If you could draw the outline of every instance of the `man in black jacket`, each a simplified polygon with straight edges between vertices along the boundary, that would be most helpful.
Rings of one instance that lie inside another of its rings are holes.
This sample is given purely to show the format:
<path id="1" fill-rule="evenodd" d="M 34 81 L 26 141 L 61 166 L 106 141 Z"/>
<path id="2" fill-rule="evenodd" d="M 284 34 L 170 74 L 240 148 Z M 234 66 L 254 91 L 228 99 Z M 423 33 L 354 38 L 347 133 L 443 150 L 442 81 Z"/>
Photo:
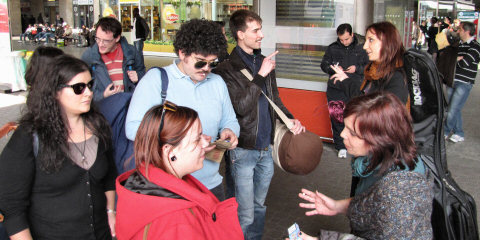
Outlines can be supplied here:
<path id="1" fill-rule="evenodd" d="M 350 24 L 345 23 L 338 26 L 337 31 L 338 40 L 329 45 L 321 62 L 321 69 L 331 77 L 336 72 L 329 66 L 333 65 L 337 65 L 345 71 L 351 81 L 362 81 L 365 66 L 368 64 L 368 56 L 362 46 L 354 35 Z M 343 118 L 334 117 L 335 115 L 342 116 L 342 114 L 332 114 L 335 112 L 343 111 L 342 105 L 343 107 L 349 99 L 345 94 L 342 88 L 334 84 L 333 80 L 329 79 L 327 87 L 327 98 L 329 105 L 330 116 L 334 141 L 336 150 L 338 150 L 338 158 L 346 158 L 347 152 L 342 138 L 340 134 L 343 130 L 344 126 L 343 122 Z"/>
<path id="2" fill-rule="evenodd" d="M 138 7 L 133 10 L 134 20 L 134 30 L 135 34 L 134 45 L 138 53 L 139 52 L 143 57 L 143 52 L 144 42 L 147 38 L 150 32 L 150 29 L 145 20 L 145 19 L 140 16 Z"/>
<path id="3" fill-rule="evenodd" d="M 279 52 L 275 52 L 266 57 L 261 54 L 261 42 L 264 37 L 262 30 L 262 20 L 256 13 L 246 10 L 238 10 L 231 15 L 230 22 L 230 27 L 232 34 L 237 41 L 237 45 L 227 60 L 219 64 L 215 72 L 223 78 L 227 85 L 229 93 L 240 127 L 239 142 L 236 149 L 230 150 L 230 158 L 232 169 L 232 173 L 235 183 L 235 195 L 237 199 L 239 220 L 246 239 L 261 239 L 264 225 L 266 209 L 264 203 L 273 173 L 272 147 L 276 115 L 267 100 L 262 91 L 289 117 L 294 124 L 292 131 L 296 134 L 305 131 L 299 120 L 293 118 L 292 114 L 287 110 L 279 97 L 275 75 L 275 61 L 271 58 Z"/>

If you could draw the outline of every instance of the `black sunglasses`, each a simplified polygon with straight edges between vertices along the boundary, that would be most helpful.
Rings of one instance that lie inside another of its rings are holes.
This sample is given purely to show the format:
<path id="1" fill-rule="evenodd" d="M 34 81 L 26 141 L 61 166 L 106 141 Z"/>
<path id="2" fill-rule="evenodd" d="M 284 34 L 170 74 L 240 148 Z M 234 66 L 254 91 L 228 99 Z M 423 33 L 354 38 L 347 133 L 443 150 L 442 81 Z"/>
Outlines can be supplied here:
<path id="1" fill-rule="evenodd" d="M 91 91 L 94 83 L 94 81 L 93 79 L 87 83 L 82 83 L 84 82 L 73 84 L 74 85 L 69 85 L 63 84 L 59 86 L 62 88 L 69 87 L 73 89 L 74 93 L 77 95 L 83 94 L 87 86 Z"/>
<path id="2" fill-rule="evenodd" d="M 172 112 L 176 112 L 177 110 L 177 105 L 173 103 L 166 100 L 162 106 L 163 109 L 162 110 L 160 122 L 160 126 L 158 132 L 158 137 L 160 141 L 160 135 L 164 125 L 164 118 L 166 110 L 168 110 Z"/>
<path id="3" fill-rule="evenodd" d="M 219 63 L 218 59 L 212 60 L 214 61 L 210 61 L 200 60 L 195 58 L 197 61 L 194 66 L 196 69 L 200 69 L 204 67 L 205 65 L 209 64 L 210 68 L 212 69 L 216 67 Z"/>

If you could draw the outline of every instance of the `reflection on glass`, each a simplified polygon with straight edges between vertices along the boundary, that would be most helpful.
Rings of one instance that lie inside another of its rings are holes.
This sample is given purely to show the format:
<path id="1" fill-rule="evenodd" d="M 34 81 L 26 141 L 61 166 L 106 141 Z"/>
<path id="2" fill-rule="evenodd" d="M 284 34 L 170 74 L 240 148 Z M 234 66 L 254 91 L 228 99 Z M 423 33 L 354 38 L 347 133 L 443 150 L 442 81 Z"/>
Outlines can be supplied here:
<path id="1" fill-rule="evenodd" d="M 297 44 L 281 43 L 277 43 L 276 48 L 279 52 L 276 56 L 276 66 L 275 71 L 278 78 L 302 80 L 322 82 L 328 82 L 328 75 L 321 70 L 320 65 L 327 46 Z"/>
<path id="2" fill-rule="evenodd" d="M 335 27 L 335 22 L 336 4 L 334 0 L 301 0 L 297 1 L 281 0 L 276 0 L 276 26 L 288 26 L 311 27 L 322 27 L 331 28 Z"/>

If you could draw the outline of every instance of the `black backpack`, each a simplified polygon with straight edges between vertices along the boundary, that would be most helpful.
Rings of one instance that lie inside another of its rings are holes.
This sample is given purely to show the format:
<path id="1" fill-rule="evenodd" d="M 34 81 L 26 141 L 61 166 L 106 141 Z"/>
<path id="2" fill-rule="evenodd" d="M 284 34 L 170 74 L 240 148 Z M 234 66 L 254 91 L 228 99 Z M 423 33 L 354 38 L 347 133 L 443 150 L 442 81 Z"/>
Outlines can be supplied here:
<path id="1" fill-rule="evenodd" d="M 478 240 L 479 238 L 475 202 L 471 195 L 461 189 L 452 177 L 447 165 L 445 143 L 443 128 L 444 128 L 444 118 L 446 103 L 443 93 L 442 84 L 437 67 L 431 57 L 422 52 L 414 49 L 409 49 L 404 56 L 404 67 L 407 77 L 408 84 L 410 92 L 410 105 L 415 135 L 415 141 L 417 146 L 417 150 L 426 166 L 427 174 L 433 178 L 433 188 L 434 192 L 433 209 L 431 221 L 434 235 L 434 239 L 463 240 Z"/>

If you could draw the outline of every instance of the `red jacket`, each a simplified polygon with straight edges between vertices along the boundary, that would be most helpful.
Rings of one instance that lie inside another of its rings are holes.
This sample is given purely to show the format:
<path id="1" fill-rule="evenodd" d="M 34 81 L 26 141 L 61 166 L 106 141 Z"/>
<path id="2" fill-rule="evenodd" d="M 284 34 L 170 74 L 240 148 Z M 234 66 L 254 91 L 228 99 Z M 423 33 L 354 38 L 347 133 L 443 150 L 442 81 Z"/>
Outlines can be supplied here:
<path id="1" fill-rule="evenodd" d="M 244 238 L 238 219 L 237 210 L 238 205 L 234 197 L 221 202 L 202 184 L 191 175 L 187 175 L 182 180 L 155 167 L 148 167 L 149 181 L 182 197 L 181 199 L 140 194 L 127 189 L 122 185 L 135 170 L 129 171 L 119 176 L 116 181 L 116 186 L 118 197 L 117 205 L 116 234 L 118 240 L 135 239 L 144 239 L 145 227 L 149 224 L 147 239 L 227 239 L 232 240 Z M 145 176 L 145 168 L 141 168 L 140 173 Z"/>

